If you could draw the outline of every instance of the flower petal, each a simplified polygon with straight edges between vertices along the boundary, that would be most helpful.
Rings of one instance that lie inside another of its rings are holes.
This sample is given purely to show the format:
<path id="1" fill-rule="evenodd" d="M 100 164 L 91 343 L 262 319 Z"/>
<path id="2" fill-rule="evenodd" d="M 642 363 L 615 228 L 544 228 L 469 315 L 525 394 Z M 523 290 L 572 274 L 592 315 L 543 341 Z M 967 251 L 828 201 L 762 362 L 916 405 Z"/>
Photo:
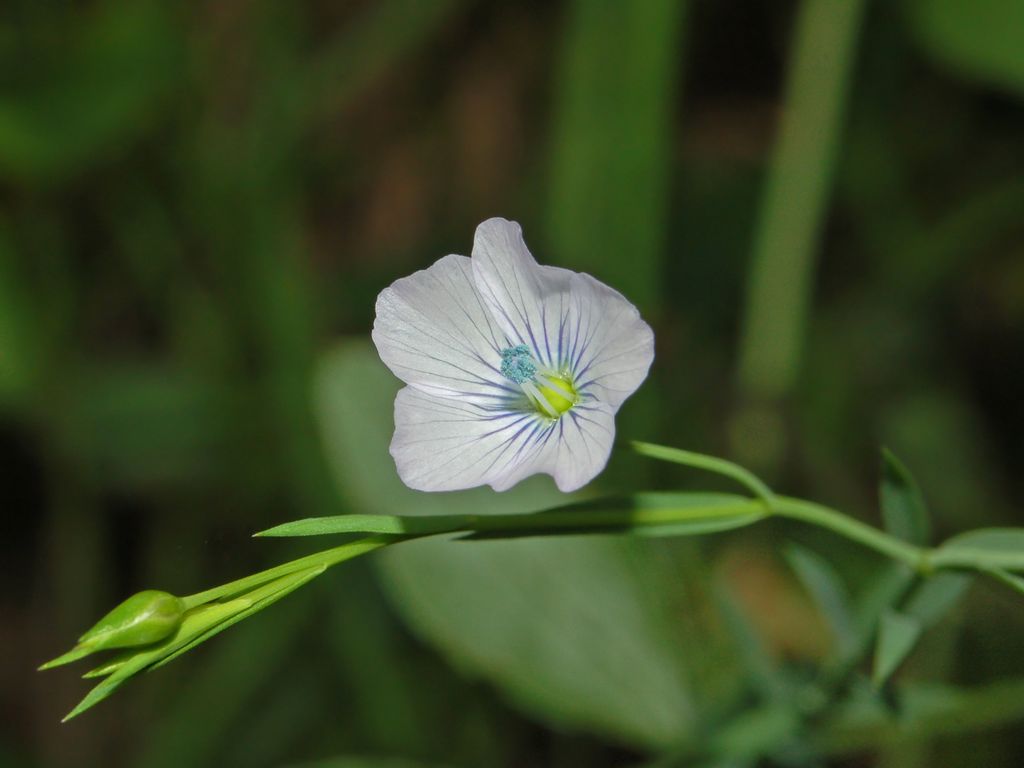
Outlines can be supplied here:
<path id="1" fill-rule="evenodd" d="M 519 225 L 502 219 L 489 219 L 477 228 L 472 257 L 473 274 L 478 288 L 495 320 L 514 343 L 528 344 L 539 360 L 554 370 L 568 370 L 578 391 L 589 394 L 615 411 L 643 381 L 653 360 L 653 333 L 634 306 L 622 295 L 590 276 L 555 267 L 538 265 L 524 243 Z"/>
<path id="2" fill-rule="evenodd" d="M 429 491 L 456 490 L 500 481 L 525 460 L 533 457 L 543 444 L 546 421 L 532 409 L 494 408 L 461 399 L 434 395 L 412 387 L 404 387 L 396 396 L 394 413 L 395 430 L 390 449 L 401 478 L 410 488 Z"/>
<path id="3" fill-rule="evenodd" d="M 616 409 L 604 403 L 592 402 L 578 404 L 564 414 L 558 421 L 555 427 L 559 432 L 553 459 L 553 467 L 539 470 L 552 474 L 559 490 L 566 492 L 575 491 L 588 483 L 605 468 L 611 452 L 615 435 L 614 413 Z"/>
<path id="4" fill-rule="evenodd" d="M 475 233 L 472 261 L 473 273 L 477 287 L 495 320 L 513 344 L 524 344 L 530 347 L 537 359 L 548 367 L 557 368 L 565 351 L 559 348 L 558 343 L 564 333 L 570 286 L 574 273 L 566 269 L 538 265 L 526 247 L 519 224 L 499 218 L 492 218 L 480 224 Z"/>
<path id="5" fill-rule="evenodd" d="M 473 281 L 470 258 L 450 254 L 428 268 L 396 281 L 378 296 L 372 337 L 381 358 L 393 373 L 408 384 L 424 391 L 494 404 L 519 396 L 520 391 L 500 374 L 500 350 L 507 346 L 504 334 L 485 308 Z"/>
<path id="6" fill-rule="evenodd" d="M 601 404 L 580 404 L 556 422 L 528 409 L 495 408 L 448 397 L 435 396 L 408 386 L 399 392 L 395 402 L 395 433 L 390 447 L 402 480 L 408 487 L 425 491 L 451 491 L 488 484 L 498 491 L 506 490 L 528 476 L 541 472 L 552 475 L 561 491 L 576 490 L 597 475 L 606 464 L 614 437 L 613 412 Z"/>
<path id="7" fill-rule="evenodd" d="M 574 274 L 571 293 L 575 309 L 571 314 L 572 339 L 568 364 L 576 390 L 610 406 L 614 413 L 644 380 L 654 359 L 654 337 L 652 329 L 640 316 L 635 306 L 619 293 L 587 274 Z"/>

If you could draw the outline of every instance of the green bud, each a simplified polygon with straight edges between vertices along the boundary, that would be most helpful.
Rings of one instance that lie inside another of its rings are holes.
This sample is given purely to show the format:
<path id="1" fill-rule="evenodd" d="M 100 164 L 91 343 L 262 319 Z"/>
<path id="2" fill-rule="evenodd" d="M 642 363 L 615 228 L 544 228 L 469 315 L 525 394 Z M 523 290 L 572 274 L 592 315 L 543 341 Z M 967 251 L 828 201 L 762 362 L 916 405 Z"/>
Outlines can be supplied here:
<path id="1" fill-rule="evenodd" d="M 165 592 L 154 590 L 147 590 L 129 597 L 105 616 L 79 639 L 79 644 L 88 648 L 92 651 L 117 648 L 125 648 L 146 645 L 165 639 L 174 633 L 180 625 L 185 611 L 184 603 L 180 598 Z"/>
<path id="2" fill-rule="evenodd" d="M 145 646 L 168 638 L 178 630 L 184 618 L 185 604 L 180 598 L 162 591 L 148 590 L 133 595 L 112 610 L 79 639 L 79 643 L 70 651 L 40 666 L 40 671 L 70 663 L 102 650 Z M 93 670 L 98 674 L 109 665 Z"/>

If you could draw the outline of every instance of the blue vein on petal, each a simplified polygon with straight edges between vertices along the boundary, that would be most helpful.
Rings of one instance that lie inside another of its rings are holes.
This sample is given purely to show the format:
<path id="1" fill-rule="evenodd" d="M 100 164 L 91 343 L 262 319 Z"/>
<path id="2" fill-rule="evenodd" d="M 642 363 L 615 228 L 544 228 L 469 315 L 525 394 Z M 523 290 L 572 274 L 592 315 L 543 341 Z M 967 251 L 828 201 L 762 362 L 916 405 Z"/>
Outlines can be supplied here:
<path id="1" fill-rule="evenodd" d="M 494 466 L 511 444 L 515 442 L 532 424 L 536 427 L 540 426 L 531 413 L 511 412 L 495 418 L 512 417 L 512 421 L 496 429 L 467 441 L 463 444 L 444 448 L 444 452 L 452 452 L 448 459 L 432 470 L 439 471 L 459 461 L 467 451 L 471 450 L 480 439 L 492 437 L 515 427 L 520 427 L 514 434 L 478 457 L 468 466 L 446 476 L 445 481 L 472 467 L 497 450 L 502 449 L 501 453 L 493 459 L 489 468 Z M 524 420 L 528 422 L 520 426 Z"/>
<path id="2" fill-rule="evenodd" d="M 495 374 L 499 373 L 492 363 L 479 354 L 463 328 L 463 323 L 457 322 L 438 302 L 431 302 L 433 310 L 446 321 L 445 326 L 434 323 L 423 323 L 419 329 L 422 334 L 457 357 L 461 356 L 473 359 Z M 513 394 L 514 390 L 498 382 L 491 381 L 453 361 L 435 357 L 401 342 L 398 338 L 388 334 L 392 341 L 410 355 L 424 358 L 450 366 L 470 377 L 464 379 L 431 372 L 405 365 L 408 370 L 430 376 L 434 376 L 468 384 L 480 384 L 497 388 Z M 432 275 L 435 285 L 444 290 L 486 344 L 488 339 L 456 294 L 452 292 L 438 276 Z M 490 339 L 490 345 L 495 348 L 494 329 L 491 325 L 490 316 L 480 302 L 479 296 L 473 291 L 480 308 Z M 402 300 L 402 306 L 425 321 L 429 316 L 409 302 Z M 460 262 L 459 269 L 469 281 L 469 276 Z M 440 332 L 444 338 L 428 331 L 428 327 Z M 454 333 L 451 329 L 457 329 L 459 333 Z"/>
<path id="3" fill-rule="evenodd" d="M 499 430 L 489 433 L 488 436 L 493 435 L 519 424 L 525 419 L 527 423 L 523 425 L 512 435 L 487 451 L 479 456 L 469 465 L 460 471 L 464 471 L 478 464 L 483 460 L 500 449 L 500 453 L 493 458 L 487 468 L 481 472 L 478 470 L 480 477 L 484 477 L 498 462 L 515 442 L 533 425 L 533 430 L 528 438 L 524 441 L 516 455 L 527 445 L 536 433 L 538 428 L 542 426 L 536 419 L 527 414 Z M 465 448 L 442 465 L 442 468 L 461 458 L 465 451 L 472 448 L 475 440 L 466 444 Z M 448 475 L 446 479 L 450 479 L 460 473 L 458 471 Z M 511 460 L 506 462 L 506 467 L 511 464 Z"/>

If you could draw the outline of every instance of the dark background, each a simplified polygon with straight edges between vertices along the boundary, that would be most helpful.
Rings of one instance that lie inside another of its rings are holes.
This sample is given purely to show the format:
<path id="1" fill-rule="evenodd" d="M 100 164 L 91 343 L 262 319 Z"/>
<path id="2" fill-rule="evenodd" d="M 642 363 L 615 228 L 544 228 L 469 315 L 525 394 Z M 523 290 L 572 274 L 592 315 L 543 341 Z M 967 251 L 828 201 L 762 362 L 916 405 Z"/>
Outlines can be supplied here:
<path id="1" fill-rule="evenodd" d="M 527 510 L 556 500 L 546 477 L 497 500 L 491 491 L 426 500 L 397 488 L 386 446 L 395 382 L 366 346 L 377 291 L 447 253 L 468 253 L 476 223 L 495 214 L 520 221 L 537 260 L 592 273 L 636 302 L 657 332 L 657 357 L 650 381 L 620 414 L 619 434 L 731 457 L 758 471 L 780 490 L 824 501 L 875 523 L 878 446 L 888 445 L 913 469 L 931 504 L 938 539 L 967 528 L 1021 524 L 1024 407 L 1024 5 L 1019 0 L 507 2 L 456 0 L 354 2 L 6 2 L 0 12 L 0 554 L 0 766 L 198 766 L 306 764 L 341 766 L 574 766 L 684 764 L 757 708 L 758 680 L 735 645 L 738 615 L 775 673 L 800 681 L 825 662 L 835 638 L 779 552 L 793 536 L 835 564 L 849 593 L 859 594 L 881 563 L 847 543 L 774 524 L 706 540 L 637 548 L 616 542 L 457 544 L 454 550 L 395 550 L 348 564 L 65 726 L 58 721 L 87 690 L 71 669 L 35 673 L 121 597 L 150 586 L 188 595 L 311 548 L 249 539 L 251 532 L 298 517 L 357 511 Z M 835 720 L 805 722 L 773 748 L 722 765 L 795 765 L 1020 766 L 1024 621 L 1019 594 L 981 582 L 926 637 L 898 678 L 879 722 L 852 745 L 834 733 Z M 654 487 L 720 488 L 717 480 L 643 463 L 621 451 L 599 483 L 603 490 Z M 913 708 L 938 702 L 953 714 L 919 723 Z M 772 721 L 749 731 L 772 745 Z"/>

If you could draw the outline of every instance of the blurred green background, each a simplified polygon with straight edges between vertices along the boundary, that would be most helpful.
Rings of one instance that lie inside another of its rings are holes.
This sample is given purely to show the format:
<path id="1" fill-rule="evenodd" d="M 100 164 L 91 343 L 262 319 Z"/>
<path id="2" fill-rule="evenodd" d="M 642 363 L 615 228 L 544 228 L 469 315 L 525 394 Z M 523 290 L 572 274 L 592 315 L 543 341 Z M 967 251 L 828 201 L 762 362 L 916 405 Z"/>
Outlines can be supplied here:
<path id="1" fill-rule="evenodd" d="M 483 0 L 59 2 L 8 0 L 0 13 L 0 540 L 0 765 L 5 766 L 654 766 L 1017 766 L 1024 763 L 1024 610 L 1008 590 L 979 582 L 933 627 L 882 697 L 866 691 L 858 668 L 816 717 L 793 691 L 828 667 L 844 637 L 834 609 L 821 611 L 781 554 L 794 538 L 824 557 L 855 604 L 882 563 L 827 536 L 774 524 L 697 541 L 642 544 L 601 537 L 583 540 L 408 544 L 345 566 L 63 727 L 58 721 L 87 690 L 70 670 L 34 673 L 123 596 L 153 586 L 185 595 L 306 551 L 316 544 L 249 540 L 249 533 L 294 518 L 347 512 L 529 511 L 558 500 L 546 476 L 500 497 L 487 490 L 433 497 L 401 488 L 386 450 L 396 383 L 367 344 L 377 291 L 447 253 L 468 253 L 476 223 L 495 214 L 520 221 L 537 259 L 591 273 L 632 298 L 657 330 L 657 357 L 650 381 L 621 412 L 619 434 L 724 455 L 753 467 L 782 490 L 821 500 L 877 523 L 878 446 L 888 445 L 914 470 L 932 506 L 938 538 L 970 527 L 1021 524 L 1024 476 L 1024 5 L 1018 0 L 682 0 L 489 2 Z M 721 487 L 717 480 L 641 462 L 620 450 L 598 487 Z"/>

